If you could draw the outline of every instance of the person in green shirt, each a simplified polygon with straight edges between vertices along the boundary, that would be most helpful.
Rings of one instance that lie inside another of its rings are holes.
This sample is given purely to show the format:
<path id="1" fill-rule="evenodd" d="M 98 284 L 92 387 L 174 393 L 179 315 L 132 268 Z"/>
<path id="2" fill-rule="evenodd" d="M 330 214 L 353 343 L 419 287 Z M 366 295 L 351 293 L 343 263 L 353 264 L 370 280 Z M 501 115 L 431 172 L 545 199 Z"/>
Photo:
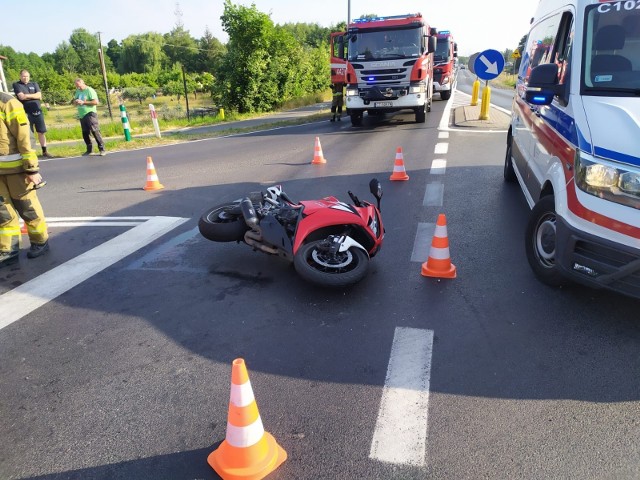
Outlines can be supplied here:
<path id="1" fill-rule="evenodd" d="M 86 85 L 83 79 L 77 78 L 75 81 L 76 90 L 74 96 L 73 103 L 77 106 L 78 112 L 78 116 L 81 126 L 83 138 L 86 145 L 87 149 L 83 156 L 92 154 L 92 147 L 91 134 L 95 139 L 99 150 L 99 154 L 103 157 L 106 153 L 104 143 L 100 132 L 97 111 L 97 106 L 99 103 L 98 97 L 94 89 Z"/>

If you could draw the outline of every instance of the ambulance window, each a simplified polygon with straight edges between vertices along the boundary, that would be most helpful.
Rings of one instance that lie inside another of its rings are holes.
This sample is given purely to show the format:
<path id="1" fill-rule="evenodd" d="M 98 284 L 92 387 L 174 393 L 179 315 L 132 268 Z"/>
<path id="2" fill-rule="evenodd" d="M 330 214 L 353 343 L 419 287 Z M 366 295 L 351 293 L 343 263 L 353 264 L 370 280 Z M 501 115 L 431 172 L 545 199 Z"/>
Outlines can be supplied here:
<path id="1" fill-rule="evenodd" d="M 563 14 L 558 14 L 543 20 L 532 29 L 529 34 L 519 74 L 523 79 L 528 80 L 532 68 L 544 63 L 549 63 L 554 60 L 556 41 L 559 29 L 562 23 L 563 18 Z"/>

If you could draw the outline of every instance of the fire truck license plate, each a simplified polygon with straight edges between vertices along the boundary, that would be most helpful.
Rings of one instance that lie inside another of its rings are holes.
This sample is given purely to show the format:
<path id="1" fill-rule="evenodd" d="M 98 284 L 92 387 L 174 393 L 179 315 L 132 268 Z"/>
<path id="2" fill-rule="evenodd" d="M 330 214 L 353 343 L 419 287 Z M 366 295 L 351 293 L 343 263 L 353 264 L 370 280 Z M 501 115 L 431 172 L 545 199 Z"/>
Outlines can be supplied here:
<path id="1" fill-rule="evenodd" d="M 374 107 L 392 107 L 393 103 L 391 102 L 374 102 Z"/>

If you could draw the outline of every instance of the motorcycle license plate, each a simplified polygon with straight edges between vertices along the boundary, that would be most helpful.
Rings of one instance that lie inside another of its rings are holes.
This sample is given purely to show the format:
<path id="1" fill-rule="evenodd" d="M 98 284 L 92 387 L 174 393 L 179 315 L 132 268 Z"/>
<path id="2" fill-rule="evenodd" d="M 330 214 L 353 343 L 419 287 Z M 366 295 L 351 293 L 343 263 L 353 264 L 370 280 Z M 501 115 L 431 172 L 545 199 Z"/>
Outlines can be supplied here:
<path id="1" fill-rule="evenodd" d="M 374 107 L 392 107 L 394 103 L 390 102 L 374 102 Z"/>

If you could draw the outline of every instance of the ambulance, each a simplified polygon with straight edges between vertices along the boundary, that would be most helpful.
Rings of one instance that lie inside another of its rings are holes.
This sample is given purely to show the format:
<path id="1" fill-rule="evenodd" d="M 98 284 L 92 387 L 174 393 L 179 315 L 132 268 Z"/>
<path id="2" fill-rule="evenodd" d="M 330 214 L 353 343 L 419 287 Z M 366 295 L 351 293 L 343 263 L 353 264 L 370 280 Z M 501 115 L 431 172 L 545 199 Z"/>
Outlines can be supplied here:
<path id="1" fill-rule="evenodd" d="M 597 0 L 541 0 L 531 23 L 520 66 L 507 136 L 504 175 L 505 181 L 518 182 L 531 209 L 525 233 L 526 256 L 533 271 L 542 282 L 556 287 L 570 281 L 591 287 L 613 291 L 640 299 L 640 0 L 609 1 Z"/>

